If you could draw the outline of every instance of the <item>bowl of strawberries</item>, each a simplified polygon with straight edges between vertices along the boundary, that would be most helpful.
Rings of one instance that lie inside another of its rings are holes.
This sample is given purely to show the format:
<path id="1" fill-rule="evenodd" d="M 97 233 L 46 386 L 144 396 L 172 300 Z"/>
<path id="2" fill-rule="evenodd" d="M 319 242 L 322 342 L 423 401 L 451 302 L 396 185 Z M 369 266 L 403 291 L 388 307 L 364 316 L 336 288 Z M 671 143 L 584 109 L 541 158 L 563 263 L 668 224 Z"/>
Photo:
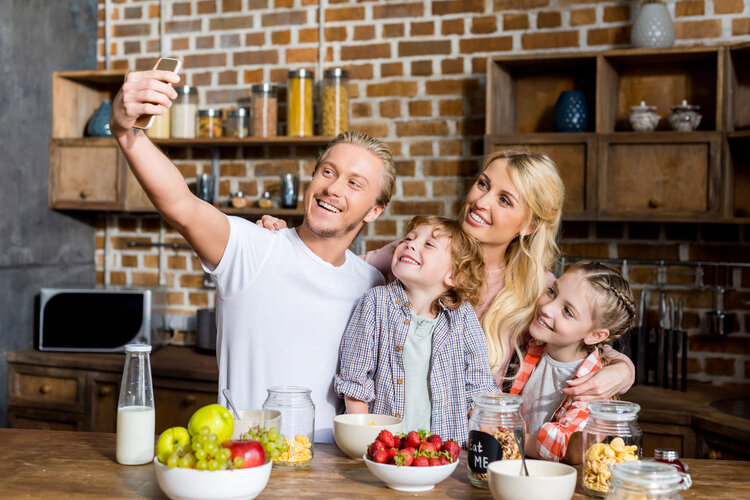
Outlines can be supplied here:
<path id="1" fill-rule="evenodd" d="M 411 431 L 405 434 L 395 435 L 384 429 L 369 446 L 363 458 L 368 469 L 391 489 L 410 492 L 428 491 L 450 476 L 458 466 L 460 447 L 457 442 L 452 440 L 445 441 L 437 434 L 430 435 L 425 431 Z"/>

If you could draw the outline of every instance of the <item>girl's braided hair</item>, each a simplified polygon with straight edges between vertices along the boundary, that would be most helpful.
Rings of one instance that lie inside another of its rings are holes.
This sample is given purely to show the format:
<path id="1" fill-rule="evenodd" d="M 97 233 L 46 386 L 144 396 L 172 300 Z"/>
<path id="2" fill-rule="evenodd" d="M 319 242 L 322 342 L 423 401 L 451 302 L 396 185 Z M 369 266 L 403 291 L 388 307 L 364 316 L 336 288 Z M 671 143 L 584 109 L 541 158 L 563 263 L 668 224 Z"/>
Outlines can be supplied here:
<path id="1" fill-rule="evenodd" d="M 565 272 L 579 272 L 589 284 L 593 293 L 593 307 L 594 315 L 593 320 L 595 328 L 607 329 L 610 333 L 606 340 L 592 347 L 598 349 L 602 362 L 606 364 L 601 349 L 604 343 L 610 343 L 626 333 L 636 316 L 636 304 L 628 281 L 617 271 L 598 262 L 592 261 L 580 261 L 570 266 Z"/>

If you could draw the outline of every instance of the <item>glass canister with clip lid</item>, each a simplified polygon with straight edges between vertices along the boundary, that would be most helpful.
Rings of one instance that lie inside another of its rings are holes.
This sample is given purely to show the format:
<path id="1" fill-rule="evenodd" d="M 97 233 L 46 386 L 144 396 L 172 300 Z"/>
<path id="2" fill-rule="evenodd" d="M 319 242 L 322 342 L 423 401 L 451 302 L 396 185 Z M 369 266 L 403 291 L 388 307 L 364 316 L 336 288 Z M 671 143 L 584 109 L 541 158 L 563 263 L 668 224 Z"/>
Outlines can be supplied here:
<path id="1" fill-rule="evenodd" d="M 469 421 L 469 436 L 467 444 L 468 452 L 468 475 L 473 487 L 488 488 L 487 467 L 492 461 L 507 459 L 521 459 L 520 448 L 514 436 L 515 431 L 520 430 L 522 435 L 525 431 L 525 426 L 520 411 L 522 397 L 518 395 L 499 393 L 487 393 L 474 396 L 475 409 Z"/>
<path id="2" fill-rule="evenodd" d="M 280 433 L 285 437 L 289 449 L 273 461 L 273 467 L 292 468 L 307 466 L 312 461 L 314 449 L 315 407 L 310 395 L 312 390 L 304 387 L 292 386 L 275 386 L 267 389 L 268 395 L 263 405 L 262 410 L 275 410 L 281 413 Z"/>
<path id="3" fill-rule="evenodd" d="M 196 138 L 196 122 L 198 111 L 198 88 L 194 86 L 185 85 L 173 87 L 177 93 L 177 97 L 174 101 L 170 109 L 171 133 L 172 138 Z"/>
<path id="4" fill-rule="evenodd" d="M 678 494 L 678 491 L 689 488 L 692 483 L 689 475 L 679 471 L 671 465 L 648 460 L 619 463 L 612 467 L 609 492 L 606 497 L 607 500 L 682 500 L 682 496 Z"/>
<path id="5" fill-rule="evenodd" d="M 151 346 L 147 344 L 129 344 L 125 346 L 126 355 L 117 410 L 116 445 L 116 461 L 121 464 L 128 465 L 138 465 L 150 462 L 154 457 L 155 416 L 152 381 L 149 354 L 151 350 Z"/>
<path id="6" fill-rule="evenodd" d="M 287 136 L 309 136 L 313 135 L 313 74 L 310 70 L 301 69 L 299 70 L 293 70 L 288 72 L 287 106 Z"/>
<path id="7" fill-rule="evenodd" d="M 273 137 L 277 135 L 278 106 L 277 87 L 267 83 L 255 84 L 251 86 L 252 102 L 252 135 L 258 137 Z"/>
<path id="8" fill-rule="evenodd" d="M 641 407 L 637 404 L 625 401 L 604 400 L 588 402 L 589 414 L 589 420 L 583 432 L 582 486 L 585 493 L 590 496 L 603 497 L 609 492 L 610 467 L 621 462 L 630 462 L 639 460 L 642 453 L 641 447 L 642 433 L 637 421 L 637 415 Z"/>
<path id="9" fill-rule="evenodd" d="M 339 68 L 329 69 L 324 71 L 321 91 L 322 124 L 321 128 L 322 135 L 331 136 L 335 136 L 343 132 L 348 130 L 349 114 L 349 75 L 347 71 Z"/>

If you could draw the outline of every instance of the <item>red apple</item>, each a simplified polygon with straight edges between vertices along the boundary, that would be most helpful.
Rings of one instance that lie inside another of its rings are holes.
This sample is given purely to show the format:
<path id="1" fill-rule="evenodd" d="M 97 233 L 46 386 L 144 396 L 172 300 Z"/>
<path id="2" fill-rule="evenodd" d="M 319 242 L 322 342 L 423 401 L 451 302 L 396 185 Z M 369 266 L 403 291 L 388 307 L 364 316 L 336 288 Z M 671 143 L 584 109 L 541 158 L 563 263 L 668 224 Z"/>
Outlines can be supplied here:
<path id="1" fill-rule="evenodd" d="M 266 456 L 265 451 L 261 443 L 255 440 L 234 440 L 229 448 L 231 455 L 232 462 L 237 457 L 243 458 L 244 462 L 239 468 L 249 468 L 259 466 L 265 464 L 266 460 Z"/>

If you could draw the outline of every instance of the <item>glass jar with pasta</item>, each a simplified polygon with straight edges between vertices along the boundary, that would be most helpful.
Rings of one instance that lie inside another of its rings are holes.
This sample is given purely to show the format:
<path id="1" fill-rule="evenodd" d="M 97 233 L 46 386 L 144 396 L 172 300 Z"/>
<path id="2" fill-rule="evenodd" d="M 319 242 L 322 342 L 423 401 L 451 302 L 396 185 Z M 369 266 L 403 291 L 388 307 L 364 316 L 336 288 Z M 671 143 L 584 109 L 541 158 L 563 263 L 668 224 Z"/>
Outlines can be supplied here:
<path id="1" fill-rule="evenodd" d="M 640 410 L 640 406 L 632 402 L 607 400 L 605 401 L 593 401 L 588 404 L 590 418 L 583 432 L 582 485 L 585 493 L 590 496 L 603 497 L 609 492 L 609 480 L 611 476 L 611 466 L 623 462 L 638 461 L 642 454 L 641 445 L 642 433 L 637 422 L 637 415 Z"/>
<path id="2" fill-rule="evenodd" d="M 222 120 L 220 110 L 213 108 L 203 109 L 198 111 L 197 126 L 197 137 L 202 138 L 217 138 L 222 136 Z"/>
<path id="3" fill-rule="evenodd" d="M 278 410 L 281 414 L 280 432 L 286 439 L 288 450 L 273 460 L 273 467 L 292 468 L 307 466 L 311 462 L 314 452 L 315 406 L 310 396 L 311 390 L 305 387 L 289 386 L 278 386 L 267 389 L 268 395 L 266 400 L 263 404 L 263 410 Z"/>
<path id="4" fill-rule="evenodd" d="M 349 114 L 349 76 L 347 71 L 339 68 L 335 68 L 324 71 L 321 89 L 321 131 L 322 135 L 331 136 L 335 136 L 343 132 L 348 130 Z"/>
<path id="5" fill-rule="evenodd" d="M 520 413 L 520 406 L 523 398 L 518 395 L 498 393 L 485 393 L 473 397 L 475 408 L 469 422 L 469 436 L 467 444 L 468 452 L 468 475 L 472 485 L 482 488 L 488 488 L 487 475 L 487 466 L 492 462 L 498 460 L 521 458 L 520 449 L 515 437 L 515 431 L 520 430 L 521 437 L 525 431 L 525 425 Z"/>
<path id="6" fill-rule="evenodd" d="M 653 461 L 645 460 L 618 463 L 611 468 L 610 490 L 606 497 L 607 500 L 682 500 L 682 496 L 678 494 L 678 491 L 689 488 L 692 483 L 689 475 L 676 469 L 670 465 Z"/>
<path id="7" fill-rule="evenodd" d="M 313 136 L 313 72 L 304 69 L 288 71 L 287 108 L 287 136 Z"/>

